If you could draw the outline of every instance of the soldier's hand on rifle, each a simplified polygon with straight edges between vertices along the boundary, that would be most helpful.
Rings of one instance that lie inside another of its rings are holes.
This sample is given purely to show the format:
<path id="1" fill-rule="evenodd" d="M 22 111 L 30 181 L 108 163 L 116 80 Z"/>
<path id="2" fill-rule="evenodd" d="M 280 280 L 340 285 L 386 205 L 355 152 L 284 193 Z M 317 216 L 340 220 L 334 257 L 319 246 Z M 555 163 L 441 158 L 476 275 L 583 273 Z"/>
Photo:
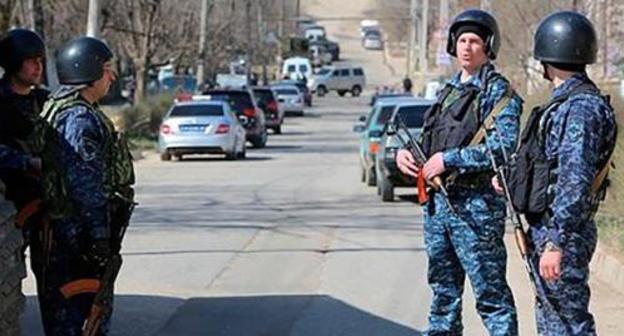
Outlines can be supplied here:
<path id="1" fill-rule="evenodd" d="M 547 281 L 554 281 L 560 278 L 560 267 L 562 256 L 561 250 L 553 249 L 546 248 L 541 257 L 540 256 L 539 268 L 540 276 Z"/>
<path id="2" fill-rule="evenodd" d="M 498 175 L 494 175 L 496 176 L 493 176 L 491 182 L 494 189 L 498 194 L 503 195 L 504 195 L 504 190 L 501 183 L 500 178 Z"/>
<path id="3" fill-rule="evenodd" d="M 444 163 L 443 156 L 444 155 L 440 152 L 433 154 L 425 164 L 423 167 L 423 172 L 427 180 L 431 181 L 435 177 L 441 175 L 446 169 Z"/>
<path id="4" fill-rule="evenodd" d="M 414 158 L 410 151 L 406 149 L 402 149 L 397 152 L 396 159 L 397 165 L 400 171 L 405 174 L 413 177 L 417 178 L 420 172 L 420 168 L 418 167 Z"/>

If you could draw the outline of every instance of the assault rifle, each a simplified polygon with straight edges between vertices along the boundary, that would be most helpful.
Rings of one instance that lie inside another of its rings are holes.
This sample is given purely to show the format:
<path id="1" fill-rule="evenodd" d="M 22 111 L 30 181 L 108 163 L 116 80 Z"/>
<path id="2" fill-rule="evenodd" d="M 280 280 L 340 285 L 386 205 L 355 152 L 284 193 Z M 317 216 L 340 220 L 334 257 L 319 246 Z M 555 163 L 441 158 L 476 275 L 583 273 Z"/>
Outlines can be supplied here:
<path id="1" fill-rule="evenodd" d="M 529 259 L 531 251 L 527 241 L 526 232 L 520 214 L 515 209 L 513 205 L 510 191 L 507 183 L 505 171 L 506 166 L 512 162 L 503 144 L 501 135 L 493 124 L 493 130 L 496 134 L 500 145 L 504 163 L 503 166 L 499 166 L 496 161 L 493 151 L 485 138 L 485 144 L 490 156 L 492 167 L 499 182 L 502 186 L 506 200 L 506 204 L 514 227 L 514 231 L 515 241 L 522 258 L 531 282 L 532 288 L 536 301 L 539 306 L 547 306 L 552 308 L 543 290 L 536 265 Z"/>
<path id="2" fill-rule="evenodd" d="M 387 133 L 392 136 L 396 136 L 399 140 L 410 152 L 416 161 L 417 165 L 421 167 L 426 163 L 428 159 L 421 146 L 416 140 L 410 132 L 408 127 L 405 124 L 400 114 L 397 113 L 394 119 L 394 123 L 389 123 Z M 426 180 L 423 173 L 419 174 L 417 179 L 418 199 L 420 204 L 425 204 L 428 200 L 426 188 L 426 184 L 428 184 L 436 190 L 441 192 L 449 209 L 453 212 L 455 212 L 453 207 L 450 202 L 448 192 L 440 176 L 436 176 L 430 181 Z"/>
<path id="3" fill-rule="evenodd" d="M 104 268 L 99 287 L 97 291 L 88 317 L 83 327 L 83 336 L 94 336 L 98 335 L 102 319 L 109 314 L 112 309 L 112 299 L 114 295 L 114 283 L 119 273 L 122 263 L 120 252 L 121 248 L 121 244 L 130 221 L 131 216 L 135 208 L 138 203 L 134 202 L 134 193 L 132 189 L 128 188 L 126 196 L 118 192 L 115 193 L 115 199 L 113 202 L 113 209 L 111 218 L 112 230 L 113 255 Z"/>

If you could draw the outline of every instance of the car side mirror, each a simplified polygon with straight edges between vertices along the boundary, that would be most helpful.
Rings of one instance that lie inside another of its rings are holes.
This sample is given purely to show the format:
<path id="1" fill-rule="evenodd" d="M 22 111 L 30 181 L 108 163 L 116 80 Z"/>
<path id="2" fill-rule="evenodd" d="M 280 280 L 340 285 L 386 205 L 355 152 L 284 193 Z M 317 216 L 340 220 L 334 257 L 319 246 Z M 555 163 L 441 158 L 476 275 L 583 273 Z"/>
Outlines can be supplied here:
<path id="1" fill-rule="evenodd" d="M 363 122 L 367 121 L 366 120 L 366 116 L 363 115 L 359 117 L 358 120 L 358 121 Z"/>
<path id="2" fill-rule="evenodd" d="M 355 125 L 353 128 L 353 130 L 354 132 L 359 133 L 363 132 L 365 129 L 366 128 L 362 125 Z"/>

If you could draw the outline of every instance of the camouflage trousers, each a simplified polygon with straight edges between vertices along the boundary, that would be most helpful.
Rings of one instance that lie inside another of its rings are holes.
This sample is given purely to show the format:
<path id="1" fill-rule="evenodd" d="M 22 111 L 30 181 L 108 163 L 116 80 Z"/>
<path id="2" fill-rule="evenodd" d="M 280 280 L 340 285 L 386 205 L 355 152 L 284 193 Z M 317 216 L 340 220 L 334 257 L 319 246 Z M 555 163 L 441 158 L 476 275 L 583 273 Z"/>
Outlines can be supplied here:
<path id="1" fill-rule="evenodd" d="M 476 300 L 476 308 L 490 335 L 499 335 L 512 336 L 518 334 L 517 316 L 513 296 L 506 279 L 506 271 L 507 255 L 503 240 L 505 207 L 500 198 L 490 193 L 483 194 L 467 191 L 451 198 L 457 215 L 449 210 L 442 195 L 438 194 L 426 205 L 424 213 L 425 218 L 424 231 L 425 241 L 428 258 L 428 281 L 433 293 L 433 300 L 430 308 L 429 325 L 426 335 L 432 336 L 437 335 L 454 336 L 463 334 L 462 316 L 462 299 L 466 274 L 471 282 Z"/>
<path id="2" fill-rule="evenodd" d="M 542 278 L 537 284 L 542 287 L 547 299 L 547 304 L 536 304 L 536 313 L 537 331 L 539 335 L 548 336 L 573 336 L 580 335 L 587 336 L 596 335 L 595 323 L 592 315 L 588 310 L 590 295 L 590 289 L 588 284 L 589 272 L 589 264 L 597 243 L 597 233 L 595 223 L 590 220 L 580 232 L 569 233 L 563 249 L 563 253 L 561 265 L 561 278 L 554 282 L 545 282 Z M 541 246 L 545 241 L 546 231 L 545 227 L 533 227 L 530 232 L 530 237 L 535 246 Z M 539 266 L 540 251 L 536 250 L 530 261 Z"/>

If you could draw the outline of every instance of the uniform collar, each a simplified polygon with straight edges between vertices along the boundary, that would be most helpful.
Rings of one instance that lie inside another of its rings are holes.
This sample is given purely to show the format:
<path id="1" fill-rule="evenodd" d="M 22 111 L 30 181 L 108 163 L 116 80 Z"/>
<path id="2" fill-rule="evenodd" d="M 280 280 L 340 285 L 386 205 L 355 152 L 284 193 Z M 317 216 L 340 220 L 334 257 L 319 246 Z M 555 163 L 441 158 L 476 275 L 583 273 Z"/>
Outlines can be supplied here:
<path id="1" fill-rule="evenodd" d="M 552 92 L 551 99 L 555 99 L 570 92 L 579 85 L 584 83 L 589 82 L 589 78 L 587 77 L 586 73 L 576 73 L 565 81 L 563 84 L 558 87 L 554 88 Z"/>
<path id="2" fill-rule="evenodd" d="M 483 80 L 488 77 L 487 76 L 489 72 L 494 70 L 493 63 L 487 62 L 482 66 L 472 75 L 469 78 L 466 82 L 462 83 L 461 80 L 461 70 L 455 75 L 453 77 L 448 83 L 450 85 L 454 88 L 459 89 L 466 86 L 474 86 L 478 88 L 481 88 L 483 84 Z"/>

